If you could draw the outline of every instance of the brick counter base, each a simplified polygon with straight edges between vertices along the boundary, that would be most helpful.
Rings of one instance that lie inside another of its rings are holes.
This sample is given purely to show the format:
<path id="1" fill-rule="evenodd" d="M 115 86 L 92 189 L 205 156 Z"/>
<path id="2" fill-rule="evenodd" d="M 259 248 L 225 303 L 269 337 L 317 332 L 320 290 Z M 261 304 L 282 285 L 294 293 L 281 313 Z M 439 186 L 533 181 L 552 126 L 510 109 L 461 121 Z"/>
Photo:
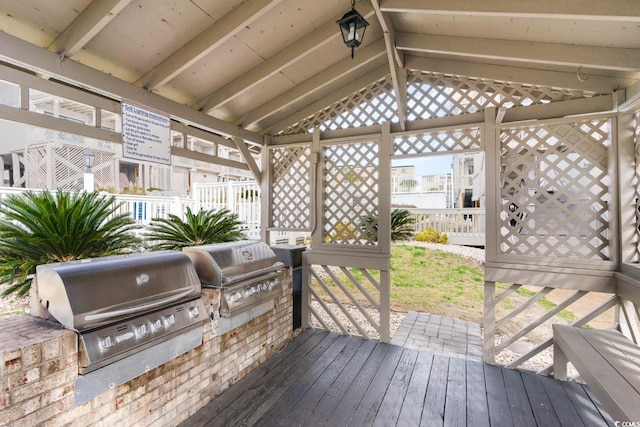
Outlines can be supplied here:
<path id="1" fill-rule="evenodd" d="M 75 426 L 116 426 L 177 425 L 206 405 L 209 401 L 257 367 L 292 339 L 292 314 L 291 277 L 290 270 L 282 284 L 282 293 L 276 298 L 274 309 L 221 336 L 214 336 L 208 319 L 204 324 L 204 336 L 202 345 L 130 381 L 78 406 L 74 403 L 74 384 L 78 374 L 78 341 L 74 332 L 63 329 L 59 325 L 28 315 L 0 319 L 0 426 L 66 425 L 71 423 Z M 203 291 L 205 307 L 218 306 L 221 291 L 208 289 Z"/>

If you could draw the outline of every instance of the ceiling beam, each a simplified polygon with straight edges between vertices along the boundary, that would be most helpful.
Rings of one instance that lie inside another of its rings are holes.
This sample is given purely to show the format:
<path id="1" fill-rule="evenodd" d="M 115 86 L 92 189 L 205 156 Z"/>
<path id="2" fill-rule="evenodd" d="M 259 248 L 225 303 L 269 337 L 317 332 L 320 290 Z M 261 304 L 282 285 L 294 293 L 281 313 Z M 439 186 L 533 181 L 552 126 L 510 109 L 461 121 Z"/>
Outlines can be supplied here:
<path id="1" fill-rule="evenodd" d="M 328 86 L 356 72 L 360 69 L 371 66 L 371 64 L 378 60 L 386 54 L 384 42 L 382 39 L 358 51 L 358 55 L 353 59 L 348 57 L 317 75 L 296 86 L 273 99 L 261 105 L 245 115 L 235 123 L 246 128 L 250 128 L 265 119 L 268 121 L 268 117 L 277 115 L 279 112 L 306 97 L 313 97 L 315 93 L 322 91 Z"/>
<path id="2" fill-rule="evenodd" d="M 381 0 L 380 5 L 383 12 L 425 13 L 436 14 L 463 14 L 491 16 L 555 19 L 592 20 L 610 20 L 639 22 L 638 0 L 591 0 L 586 2 L 571 0 L 543 0 L 529 1 L 495 0 L 491 1 L 481 0 Z"/>
<path id="3" fill-rule="evenodd" d="M 352 81 L 338 90 L 334 91 L 329 95 L 317 101 L 298 111 L 294 114 L 284 119 L 272 124 L 262 131 L 264 134 L 271 134 L 308 117 L 314 114 L 352 94 L 359 91 L 370 84 L 389 75 L 387 64 L 357 79 Z"/>
<path id="4" fill-rule="evenodd" d="M 150 90 L 154 90 L 170 81 L 186 69 L 213 51 L 235 35 L 241 30 L 268 12 L 283 0 L 251 0 L 243 3 L 222 18 L 174 53 L 141 78 L 135 83 Z"/>
<path id="5" fill-rule="evenodd" d="M 44 74 L 66 83 L 118 101 L 126 100 L 132 103 L 162 112 L 181 122 L 229 137 L 233 136 L 262 145 L 264 141 L 263 136 L 216 118 L 212 117 L 181 104 L 131 84 L 69 59 L 61 61 L 59 55 L 8 34 L 0 31 L 0 61 L 5 61 L 25 69 Z"/>
<path id="6" fill-rule="evenodd" d="M 396 99 L 397 111 L 399 118 L 401 130 L 405 130 L 406 124 L 407 109 L 406 94 L 406 70 L 403 69 L 404 65 L 404 54 L 396 48 L 395 35 L 395 30 L 393 24 L 387 15 L 380 10 L 379 4 L 378 0 L 370 0 L 382 29 L 385 43 L 392 82 Z"/>
<path id="7" fill-rule="evenodd" d="M 311 54 L 334 39 L 341 37 L 341 32 L 337 29 L 336 20 L 340 19 L 342 15 L 323 24 L 305 36 L 280 51 L 268 59 L 192 106 L 207 113 L 228 102 L 272 76 L 280 72 L 288 66 Z M 366 18 L 374 14 L 373 7 L 365 3 L 361 9 L 361 14 Z"/>
<path id="8" fill-rule="evenodd" d="M 460 61 L 437 59 L 407 55 L 405 61 L 408 69 L 430 72 L 453 74 L 487 79 L 545 86 L 579 90 L 603 94 L 610 93 L 619 88 L 628 86 L 635 81 L 631 79 L 623 79 L 593 75 L 581 75 L 581 79 L 578 79 L 577 73 L 556 71 L 540 70 L 529 68 L 485 64 Z"/>
<path id="9" fill-rule="evenodd" d="M 97 34 L 116 17 L 118 13 L 126 7 L 132 0 L 104 0 L 102 1 L 93 1 L 84 10 L 51 44 L 48 49 L 53 52 L 64 55 L 66 57 L 71 57 L 81 49 Z"/>
<path id="10" fill-rule="evenodd" d="M 396 33 L 396 47 L 402 50 L 487 59 L 493 59 L 527 63 L 552 64 L 568 66 L 620 71 L 637 71 L 640 63 L 640 49 L 633 49 L 591 46 L 581 46 L 555 43 L 548 43 L 447 36 L 428 34 Z"/>
<path id="11" fill-rule="evenodd" d="M 262 181 L 262 173 L 259 168 L 255 160 L 252 155 L 248 146 L 244 141 L 238 138 L 232 138 L 233 141 L 242 155 L 249 169 L 252 173 L 258 185 L 260 185 Z"/>

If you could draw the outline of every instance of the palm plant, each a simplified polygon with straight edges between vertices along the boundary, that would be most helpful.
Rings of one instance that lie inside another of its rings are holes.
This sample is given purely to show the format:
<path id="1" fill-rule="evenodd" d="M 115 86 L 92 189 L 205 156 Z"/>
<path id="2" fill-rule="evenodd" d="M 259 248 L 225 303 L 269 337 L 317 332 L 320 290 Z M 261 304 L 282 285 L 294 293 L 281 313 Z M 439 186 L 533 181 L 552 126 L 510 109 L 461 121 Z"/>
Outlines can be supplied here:
<path id="1" fill-rule="evenodd" d="M 134 252 L 141 247 L 141 241 L 132 231 L 138 227 L 128 214 L 116 214 L 119 207 L 114 196 L 104 196 L 97 193 L 70 193 L 59 190 L 55 193 L 28 191 L 18 195 L 13 195 L 0 202 L 0 282 L 9 286 L 2 293 L 3 297 L 16 292 L 20 297 L 29 291 L 37 265 L 55 262 L 61 262 Z"/>
<path id="2" fill-rule="evenodd" d="M 395 209 L 391 211 L 391 223 L 390 228 L 392 241 L 405 240 L 410 240 L 414 233 L 415 217 L 406 209 Z M 365 232 L 375 241 L 377 241 L 378 223 L 378 214 L 368 216 L 364 220 L 362 226 Z"/>
<path id="3" fill-rule="evenodd" d="M 201 210 L 194 214 L 187 206 L 184 222 L 179 216 L 171 214 L 166 218 L 153 219 L 149 227 L 149 232 L 145 234 L 148 242 L 155 242 L 148 245 L 149 250 L 179 250 L 184 247 L 234 241 L 246 238 L 245 234 L 239 228 L 242 224 L 237 215 L 226 209 L 216 210 Z"/>

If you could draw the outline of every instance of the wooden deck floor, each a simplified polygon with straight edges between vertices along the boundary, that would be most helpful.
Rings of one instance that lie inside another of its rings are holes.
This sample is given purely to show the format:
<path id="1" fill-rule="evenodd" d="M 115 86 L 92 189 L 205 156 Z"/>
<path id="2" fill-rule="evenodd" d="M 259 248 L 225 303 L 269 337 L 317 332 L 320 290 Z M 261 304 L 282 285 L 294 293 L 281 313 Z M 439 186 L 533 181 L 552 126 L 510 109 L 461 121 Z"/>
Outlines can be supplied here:
<path id="1" fill-rule="evenodd" d="M 598 426 L 613 425 L 609 417 L 599 410 L 588 390 L 579 384 L 568 382 L 559 382 L 549 378 L 463 359 L 445 357 L 392 345 L 310 329 L 299 335 L 283 350 L 215 399 L 183 424 L 183 426 L 232 426 L 247 425 L 270 426 L 367 426 L 371 425 L 390 426 L 442 426 Z"/>

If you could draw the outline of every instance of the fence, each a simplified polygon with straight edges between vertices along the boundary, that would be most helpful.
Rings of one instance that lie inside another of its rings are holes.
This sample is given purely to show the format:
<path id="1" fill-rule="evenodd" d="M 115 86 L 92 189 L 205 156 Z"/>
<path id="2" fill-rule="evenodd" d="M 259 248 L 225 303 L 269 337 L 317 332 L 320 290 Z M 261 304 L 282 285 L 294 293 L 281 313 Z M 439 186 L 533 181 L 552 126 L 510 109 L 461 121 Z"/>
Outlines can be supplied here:
<path id="1" fill-rule="evenodd" d="M 433 228 L 448 235 L 450 244 L 454 244 L 474 246 L 485 246 L 485 228 L 486 220 L 484 208 L 459 208 L 457 209 L 409 209 L 416 219 L 415 224 L 415 232 L 418 233 L 429 228 Z"/>

